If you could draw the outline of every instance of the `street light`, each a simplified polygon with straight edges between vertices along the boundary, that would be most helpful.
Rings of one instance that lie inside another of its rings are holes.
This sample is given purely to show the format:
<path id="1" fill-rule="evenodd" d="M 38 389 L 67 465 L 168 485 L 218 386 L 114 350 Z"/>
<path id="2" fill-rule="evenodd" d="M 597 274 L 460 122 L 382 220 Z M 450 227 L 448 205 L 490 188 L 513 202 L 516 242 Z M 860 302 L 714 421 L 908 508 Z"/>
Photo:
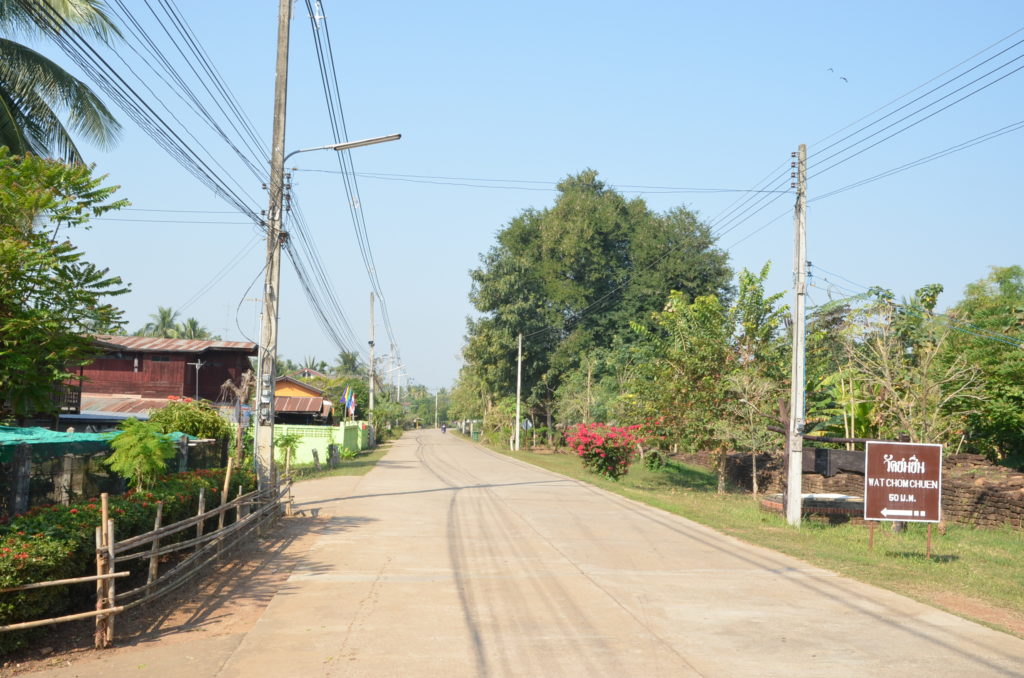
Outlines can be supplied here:
<path id="1" fill-rule="evenodd" d="M 280 277 L 280 254 L 283 235 L 282 227 L 284 161 L 299 153 L 321 150 L 345 151 L 349 149 L 397 140 L 402 136 L 398 134 L 295 150 L 284 154 L 284 133 L 281 116 L 275 116 L 274 142 L 272 150 L 267 231 L 267 260 L 263 300 L 264 308 L 262 317 L 257 381 L 258 395 L 257 419 L 254 434 L 254 462 L 260 490 L 272 486 L 274 410 L 273 384 L 276 373 L 276 361 L 278 337 L 279 285 Z"/>
<path id="2" fill-rule="evenodd" d="M 341 151 L 359 147 L 394 141 L 401 139 L 401 134 L 394 134 L 349 142 L 346 142 L 296 150 L 290 152 L 284 156 L 283 162 L 292 156 L 300 153 L 319 150 L 330 150 Z"/>

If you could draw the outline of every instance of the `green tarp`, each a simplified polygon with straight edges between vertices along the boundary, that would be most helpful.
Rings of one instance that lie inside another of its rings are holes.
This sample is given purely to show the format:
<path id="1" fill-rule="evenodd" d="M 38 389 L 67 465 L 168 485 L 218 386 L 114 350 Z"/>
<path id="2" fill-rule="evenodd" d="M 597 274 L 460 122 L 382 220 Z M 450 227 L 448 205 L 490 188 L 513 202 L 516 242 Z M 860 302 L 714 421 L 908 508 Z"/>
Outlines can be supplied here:
<path id="1" fill-rule="evenodd" d="M 110 440 L 120 434 L 120 430 L 101 433 L 71 433 L 52 431 L 48 429 L 35 427 L 29 428 L 0 426 L 0 463 L 7 463 L 11 461 L 15 451 L 21 444 L 26 443 L 31 447 L 33 461 L 41 461 L 67 454 L 80 455 L 89 455 L 109 449 Z M 166 436 L 176 443 L 186 434 L 176 432 Z"/>

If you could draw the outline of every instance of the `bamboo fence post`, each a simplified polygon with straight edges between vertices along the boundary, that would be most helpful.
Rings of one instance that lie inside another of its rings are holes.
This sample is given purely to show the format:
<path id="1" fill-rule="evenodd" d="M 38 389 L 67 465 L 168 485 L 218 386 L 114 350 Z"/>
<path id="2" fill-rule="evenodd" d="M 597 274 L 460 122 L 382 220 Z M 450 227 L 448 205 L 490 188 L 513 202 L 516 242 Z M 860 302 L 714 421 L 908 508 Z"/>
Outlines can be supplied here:
<path id="1" fill-rule="evenodd" d="M 113 575 L 115 567 L 115 554 L 114 550 L 115 538 L 115 532 L 114 521 L 112 518 L 107 521 L 107 570 L 106 574 Z M 107 581 L 107 602 L 108 609 L 115 607 L 116 579 L 111 576 Z M 106 642 L 105 647 L 109 647 L 113 645 L 114 636 L 115 614 L 111 613 L 108 617 L 106 627 Z"/>
<path id="2" fill-rule="evenodd" d="M 198 506 L 198 515 L 205 513 L 205 487 L 200 488 Z M 203 533 L 204 521 L 200 520 L 196 526 L 196 538 L 202 537 Z"/>
<path id="3" fill-rule="evenodd" d="M 224 481 L 221 496 L 221 506 L 228 502 L 229 488 L 233 467 L 234 458 L 229 456 L 226 468 Z M 221 511 L 218 518 L 218 530 L 222 530 L 225 522 L 225 511 Z"/>
<path id="4" fill-rule="evenodd" d="M 158 576 L 158 563 L 159 559 L 156 554 L 159 548 L 160 539 L 158 537 L 153 540 L 151 551 L 151 555 L 149 559 L 149 567 L 147 581 L 147 587 L 151 586 Z M 162 525 L 162 518 L 163 502 L 158 500 L 156 516 L 154 523 L 154 531 L 159 530 Z M 150 592 L 147 588 L 147 595 Z"/>
<path id="5" fill-rule="evenodd" d="M 236 522 L 241 521 L 248 513 L 247 507 L 243 507 L 243 506 L 240 502 L 236 507 Z M 241 498 L 243 493 L 243 489 L 242 485 L 239 485 L 236 499 Z"/>
<path id="6" fill-rule="evenodd" d="M 97 526 L 95 530 L 96 552 L 96 564 L 97 576 L 101 577 L 106 574 L 104 542 L 105 537 L 102 526 Z M 103 614 L 95 617 L 94 645 L 95 649 L 103 649 L 106 636 L 106 618 Z M 96 609 L 98 613 L 105 609 L 106 595 L 106 580 L 101 578 L 96 581 Z"/>
<path id="7" fill-rule="evenodd" d="M 105 530 L 109 516 L 109 494 L 105 492 L 101 494 L 101 526 L 103 530 Z M 103 545 L 106 545 L 106 536 L 105 532 L 102 536 L 102 541 Z"/>

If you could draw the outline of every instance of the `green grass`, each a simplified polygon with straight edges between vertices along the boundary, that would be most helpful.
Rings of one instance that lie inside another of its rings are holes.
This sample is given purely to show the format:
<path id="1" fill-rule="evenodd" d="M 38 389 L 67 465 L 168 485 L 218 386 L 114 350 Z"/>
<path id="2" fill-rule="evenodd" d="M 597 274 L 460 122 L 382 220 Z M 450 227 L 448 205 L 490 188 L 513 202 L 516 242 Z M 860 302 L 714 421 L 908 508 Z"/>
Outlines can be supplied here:
<path id="1" fill-rule="evenodd" d="M 365 475 L 390 449 L 390 443 L 385 443 L 368 452 L 361 453 L 353 459 L 342 459 L 338 468 L 331 469 L 324 465 L 319 471 L 311 464 L 297 465 L 291 469 L 294 479 L 298 481 L 337 476 L 352 476 Z"/>
<path id="2" fill-rule="evenodd" d="M 980 529 L 950 524 L 944 536 L 933 530 L 932 559 L 926 559 L 926 525 L 910 524 L 906 533 L 892 533 L 888 522 L 876 525 L 874 550 L 868 551 L 868 526 L 847 524 L 831 525 L 805 520 L 800 530 L 789 527 L 781 515 L 762 511 L 750 494 L 735 492 L 717 495 L 715 473 L 671 461 L 661 471 L 650 471 L 637 463 L 617 482 L 586 472 L 575 455 L 559 454 L 511 453 L 495 448 L 499 452 L 690 519 L 750 543 L 767 547 L 850 577 L 900 593 L 1024 637 L 1024 530 L 1010 528 Z"/>

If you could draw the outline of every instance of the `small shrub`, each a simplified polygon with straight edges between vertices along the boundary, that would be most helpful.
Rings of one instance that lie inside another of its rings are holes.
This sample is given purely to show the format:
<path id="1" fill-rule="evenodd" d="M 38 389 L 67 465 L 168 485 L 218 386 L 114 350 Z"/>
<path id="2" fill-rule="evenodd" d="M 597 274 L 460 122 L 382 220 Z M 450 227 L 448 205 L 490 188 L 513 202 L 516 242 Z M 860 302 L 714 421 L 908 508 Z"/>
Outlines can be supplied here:
<path id="1" fill-rule="evenodd" d="M 658 450 L 653 449 L 651 450 L 647 450 L 643 456 L 644 466 L 647 470 L 654 471 L 658 471 L 665 467 L 666 461 L 662 453 Z"/>
<path id="2" fill-rule="evenodd" d="M 566 433 L 566 440 L 571 449 L 575 450 L 588 470 L 615 480 L 627 474 L 635 450 L 640 441 L 634 433 L 638 426 L 618 427 L 600 423 L 593 424 L 580 424 Z"/>
<path id="3" fill-rule="evenodd" d="M 294 462 L 296 452 L 303 439 L 301 435 L 297 433 L 288 433 L 276 436 L 274 442 L 274 447 L 280 451 L 279 459 L 280 463 L 285 464 L 290 467 Z"/>
<path id="4" fill-rule="evenodd" d="M 120 475 L 128 479 L 134 488 L 144 488 L 166 469 L 166 460 L 175 455 L 175 449 L 171 441 L 164 436 L 156 425 L 129 418 L 121 424 L 122 432 L 109 443 L 114 452 L 103 463 Z"/>

